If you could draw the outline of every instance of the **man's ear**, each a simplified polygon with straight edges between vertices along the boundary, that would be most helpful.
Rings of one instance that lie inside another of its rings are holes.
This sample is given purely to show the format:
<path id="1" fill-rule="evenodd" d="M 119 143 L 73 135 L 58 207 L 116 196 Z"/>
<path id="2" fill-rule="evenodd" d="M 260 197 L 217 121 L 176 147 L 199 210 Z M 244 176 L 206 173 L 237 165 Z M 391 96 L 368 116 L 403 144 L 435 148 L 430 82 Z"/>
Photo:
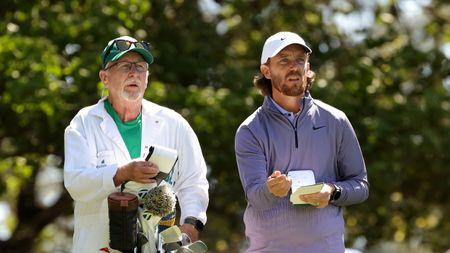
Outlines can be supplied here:
<path id="1" fill-rule="evenodd" d="M 266 64 L 262 64 L 261 66 L 260 64 L 260 70 L 262 74 L 263 74 L 265 78 L 270 79 L 271 79 L 271 76 L 269 68 Z"/>
<path id="2" fill-rule="evenodd" d="M 307 66 L 306 75 L 308 79 L 311 79 L 309 80 L 313 81 L 315 77 L 315 72 L 310 69 L 310 64 L 308 61 Z"/>
<path id="3" fill-rule="evenodd" d="M 99 73 L 99 77 L 100 79 L 103 83 L 105 88 L 108 88 L 108 80 L 106 71 L 102 70 L 100 70 Z"/>

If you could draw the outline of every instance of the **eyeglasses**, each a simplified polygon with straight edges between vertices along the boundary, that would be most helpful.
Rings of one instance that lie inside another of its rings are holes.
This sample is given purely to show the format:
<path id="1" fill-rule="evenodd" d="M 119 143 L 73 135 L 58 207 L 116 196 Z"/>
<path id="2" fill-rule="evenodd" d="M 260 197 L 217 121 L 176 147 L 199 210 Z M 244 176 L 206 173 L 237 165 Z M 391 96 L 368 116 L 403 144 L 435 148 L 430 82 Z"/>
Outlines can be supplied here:
<path id="1" fill-rule="evenodd" d="M 125 40 L 115 40 L 109 47 L 103 59 L 106 60 L 111 51 L 112 47 L 113 48 L 114 44 L 118 50 L 123 51 L 127 50 L 133 45 L 137 48 L 142 48 L 148 51 L 150 51 L 151 47 L 151 44 L 150 43 L 145 41 L 137 42 Z M 106 64 L 104 61 L 104 65 Z"/>
<path id="2" fill-rule="evenodd" d="M 112 64 L 108 67 L 103 70 L 107 70 L 115 66 L 117 66 L 117 68 L 120 72 L 127 73 L 131 71 L 134 65 L 136 71 L 141 73 L 147 71 L 149 67 L 149 64 L 146 62 L 137 62 L 119 61 L 121 62 L 116 62 Z"/>

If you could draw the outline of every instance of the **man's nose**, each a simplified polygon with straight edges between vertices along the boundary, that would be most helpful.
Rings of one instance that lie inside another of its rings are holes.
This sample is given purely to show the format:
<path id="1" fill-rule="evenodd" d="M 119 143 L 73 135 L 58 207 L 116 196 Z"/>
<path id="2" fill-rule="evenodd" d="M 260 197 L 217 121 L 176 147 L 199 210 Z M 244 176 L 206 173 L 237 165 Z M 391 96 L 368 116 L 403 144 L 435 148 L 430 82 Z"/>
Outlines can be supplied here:
<path id="1" fill-rule="evenodd" d="M 295 70 L 297 71 L 302 69 L 303 68 L 303 64 L 299 62 L 295 61 L 294 60 L 291 64 L 290 68 L 291 70 Z"/>
<path id="2" fill-rule="evenodd" d="M 129 68 L 128 73 L 136 73 L 138 72 L 137 68 L 137 64 L 135 63 L 131 63 L 130 67 Z"/>
<path id="3" fill-rule="evenodd" d="M 306 64 L 305 61 L 292 61 L 291 64 L 291 66 L 290 66 L 292 70 L 301 70 L 306 68 Z"/>
<path id="4" fill-rule="evenodd" d="M 136 63 L 132 63 L 131 66 L 130 71 L 137 71 L 137 64 Z"/>

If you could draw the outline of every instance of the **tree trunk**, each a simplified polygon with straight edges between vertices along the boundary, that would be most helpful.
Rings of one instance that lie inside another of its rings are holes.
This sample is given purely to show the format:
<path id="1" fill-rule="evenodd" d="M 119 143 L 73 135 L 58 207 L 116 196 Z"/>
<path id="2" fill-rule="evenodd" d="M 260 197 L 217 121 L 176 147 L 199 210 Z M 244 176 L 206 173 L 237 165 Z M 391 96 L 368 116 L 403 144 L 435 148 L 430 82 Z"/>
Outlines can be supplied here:
<path id="1" fill-rule="evenodd" d="M 47 225 L 52 223 L 55 219 L 72 210 L 72 200 L 69 194 L 65 190 L 56 203 L 52 206 L 46 208 L 38 207 L 35 203 L 36 196 L 34 189 L 34 181 L 35 177 L 31 179 L 32 183 L 24 184 L 19 195 L 17 205 L 17 215 L 18 223 L 12 235 L 8 240 L 0 241 L 0 248 L 2 253 L 34 253 L 34 242 L 41 232 Z"/>

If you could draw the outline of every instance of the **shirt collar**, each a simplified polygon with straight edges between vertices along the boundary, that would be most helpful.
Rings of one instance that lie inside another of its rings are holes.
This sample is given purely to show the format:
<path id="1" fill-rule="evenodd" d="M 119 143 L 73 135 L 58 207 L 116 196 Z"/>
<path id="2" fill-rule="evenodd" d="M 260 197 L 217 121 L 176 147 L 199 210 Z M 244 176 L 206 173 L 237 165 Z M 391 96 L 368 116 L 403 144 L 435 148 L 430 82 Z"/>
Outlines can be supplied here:
<path id="1" fill-rule="evenodd" d="M 273 98 L 269 96 L 270 100 L 281 113 L 285 115 L 290 114 L 295 115 L 295 113 L 293 112 L 287 111 L 276 102 L 275 103 L 275 99 L 274 101 Z"/>
<path id="2" fill-rule="evenodd" d="M 293 122 L 297 114 L 298 113 L 290 112 L 288 111 L 283 108 L 273 100 L 273 98 L 269 96 L 270 101 L 271 101 L 278 110 L 292 122 Z"/>

